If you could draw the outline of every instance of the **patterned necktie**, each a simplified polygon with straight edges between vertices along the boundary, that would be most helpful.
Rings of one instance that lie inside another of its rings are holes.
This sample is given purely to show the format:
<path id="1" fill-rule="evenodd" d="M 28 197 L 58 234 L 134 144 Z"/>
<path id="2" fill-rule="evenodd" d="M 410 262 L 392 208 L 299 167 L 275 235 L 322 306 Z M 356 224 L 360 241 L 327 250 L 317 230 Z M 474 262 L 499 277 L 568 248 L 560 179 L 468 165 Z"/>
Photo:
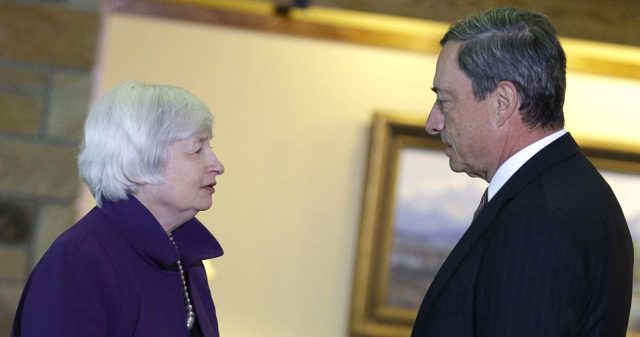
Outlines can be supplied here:
<path id="1" fill-rule="evenodd" d="M 475 212 L 474 213 L 472 222 L 476 220 L 476 219 L 483 209 L 487 203 L 488 201 L 488 194 L 487 196 L 488 187 L 484 192 L 482 196 L 479 204 Z"/>

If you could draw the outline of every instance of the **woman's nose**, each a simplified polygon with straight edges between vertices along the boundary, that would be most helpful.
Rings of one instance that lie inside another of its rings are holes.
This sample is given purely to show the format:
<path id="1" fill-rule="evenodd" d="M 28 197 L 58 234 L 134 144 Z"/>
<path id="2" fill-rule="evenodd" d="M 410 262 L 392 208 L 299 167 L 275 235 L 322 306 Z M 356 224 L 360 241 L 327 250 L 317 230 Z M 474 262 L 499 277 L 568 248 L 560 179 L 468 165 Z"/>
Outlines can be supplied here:
<path id="1" fill-rule="evenodd" d="M 218 176 L 219 175 L 223 174 L 225 172 L 225 168 L 224 166 L 212 149 L 211 148 L 210 155 L 210 160 L 208 168 L 210 172 L 216 172 Z"/>

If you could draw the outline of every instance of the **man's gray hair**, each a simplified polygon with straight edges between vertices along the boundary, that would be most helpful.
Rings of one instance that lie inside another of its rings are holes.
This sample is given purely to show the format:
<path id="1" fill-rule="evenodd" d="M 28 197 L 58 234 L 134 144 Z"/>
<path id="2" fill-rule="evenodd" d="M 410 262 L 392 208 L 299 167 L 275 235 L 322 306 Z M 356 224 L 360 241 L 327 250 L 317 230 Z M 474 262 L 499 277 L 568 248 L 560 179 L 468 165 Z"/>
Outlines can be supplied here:
<path id="1" fill-rule="evenodd" d="M 492 9 L 470 16 L 453 24 L 441 40 L 441 46 L 450 41 L 461 41 L 458 58 L 459 67 L 471 81 L 476 100 L 481 101 L 496 88 L 500 81 L 510 81 L 516 86 L 521 100 L 522 119 L 528 126 L 554 129 L 564 126 L 564 115 L 563 110 L 566 82 L 566 59 L 565 54 L 556 36 L 555 30 L 547 17 L 540 13 L 513 7 Z"/>
<path id="2" fill-rule="evenodd" d="M 85 124 L 84 139 L 78 161 L 80 177 L 87 184 L 99 207 L 106 200 L 115 201 L 127 199 L 128 195 L 137 191 L 137 186 L 141 184 L 159 184 L 163 182 L 163 173 L 168 155 L 168 147 L 173 142 L 196 136 L 203 132 L 211 132 L 213 124 L 213 117 L 206 105 L 198 98 L 182 88 L 166 85 L 153 85 L 130 81 L 117 86 L 102 97 L 95 103 L 89 113 Z"/>

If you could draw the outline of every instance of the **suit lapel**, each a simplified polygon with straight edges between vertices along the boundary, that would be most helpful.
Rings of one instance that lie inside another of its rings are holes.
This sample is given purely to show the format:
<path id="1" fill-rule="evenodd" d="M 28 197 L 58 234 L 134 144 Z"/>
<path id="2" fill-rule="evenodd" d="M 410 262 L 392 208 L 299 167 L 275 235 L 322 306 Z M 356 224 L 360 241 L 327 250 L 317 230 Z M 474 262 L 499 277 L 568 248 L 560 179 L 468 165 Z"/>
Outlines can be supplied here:
<path id="1" fill-rule="evenodd" d="M 446 285 L 463 261 L 470 250 L 492 224 L 502 207 L 517 195 L 525 186 L 542 173 L 562 161 L 579 153 L 579 148 L 569 133 L 567 133 L 541 150 L 523 165 L 507 182 L 485 207 L 476 219 L 472 223 L 446 259 L 429 288 L 420 308 L 412 336 L 420 336 L 424 327 L 425 319 L 419 319 L 428 314 L 434 302 L 442 292 Z"/>

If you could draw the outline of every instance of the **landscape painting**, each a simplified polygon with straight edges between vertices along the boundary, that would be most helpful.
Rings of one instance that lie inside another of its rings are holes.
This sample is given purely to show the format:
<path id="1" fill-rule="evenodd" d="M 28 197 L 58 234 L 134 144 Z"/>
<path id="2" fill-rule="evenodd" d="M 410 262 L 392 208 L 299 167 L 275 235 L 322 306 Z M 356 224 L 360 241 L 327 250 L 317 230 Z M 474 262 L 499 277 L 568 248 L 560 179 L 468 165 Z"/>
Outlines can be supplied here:
<path id="1" fill-rule="evenodd" d="M 399 158 L 393 221 L 393 247 L 389 261 L 390 267 L 388 301 L 390 305 L 411 309 L 417 309 L 432 280 L 447 256 L 470 224 L 473 214 L 487 183 L 481 179 L 471 178 L 464 174 L 451 172 L 448 165 L 448 159 L 442 152 L 421 148 L 408 148 L 402 150 Z"/>

